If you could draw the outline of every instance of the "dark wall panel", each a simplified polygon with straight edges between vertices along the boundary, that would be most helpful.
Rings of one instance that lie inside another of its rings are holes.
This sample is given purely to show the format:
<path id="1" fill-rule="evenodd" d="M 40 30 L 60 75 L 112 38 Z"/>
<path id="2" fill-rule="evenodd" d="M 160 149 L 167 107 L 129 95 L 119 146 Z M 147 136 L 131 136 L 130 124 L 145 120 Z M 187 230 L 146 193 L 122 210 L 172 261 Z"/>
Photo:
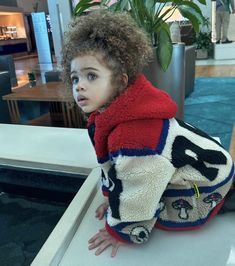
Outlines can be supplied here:
<path id="1" fill-rule="evenodd" d="M 7 6 L 14 7 L 18 7 L 17 2 L 17 0 L 0 0 L 0 6 Z"/>

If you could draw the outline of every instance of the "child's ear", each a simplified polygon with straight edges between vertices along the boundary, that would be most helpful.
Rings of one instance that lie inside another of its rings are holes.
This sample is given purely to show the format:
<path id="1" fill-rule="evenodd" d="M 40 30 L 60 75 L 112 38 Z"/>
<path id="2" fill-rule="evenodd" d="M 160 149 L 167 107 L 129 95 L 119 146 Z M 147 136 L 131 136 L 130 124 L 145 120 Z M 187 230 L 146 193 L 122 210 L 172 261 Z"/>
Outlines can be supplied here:
<path id="1" fill-rule="evenodd" d="M 125 72 L 123 75 L 122 73 L 122 80 L 124 87 L 127 87 L 128 83 L 128 76 Z"/>

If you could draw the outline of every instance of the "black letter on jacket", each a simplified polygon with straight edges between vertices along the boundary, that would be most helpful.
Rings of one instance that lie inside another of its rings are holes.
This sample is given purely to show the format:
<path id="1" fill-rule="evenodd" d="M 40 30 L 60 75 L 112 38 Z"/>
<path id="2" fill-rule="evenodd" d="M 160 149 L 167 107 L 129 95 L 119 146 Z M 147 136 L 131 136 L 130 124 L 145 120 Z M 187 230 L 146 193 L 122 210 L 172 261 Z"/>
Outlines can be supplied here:
<path id="1" fill-rule="evenodd" d="M 177 136 L 174 141 L 174 142 L 172 146 L 172 162 L 175 167 L 178 168 L 182 167 L 186 165 L 190 165 L 197 170 L 204 176 L 209 180 L 212 181 L 216 178 L 218 173 L 218 169 L 213 167 L 206 167 L 205 162 L 212 164 L 226 164 L 227 160 L 224 154 L 220 151 L 205 149 L 202 148 L 193 143 L 189 140 L 183 136 Z M 196 154 L 197 158 L 195 158 L 191 156 L 186 154 L 186 150 L 189 150 Z"/>
<path id="2" fill-rule="evenodd" d="M 88 128 L 88 133 L 91 141 L 94 147 L 95 147 L 95 143 L 94 139 L 95 133 L 95 123 L 91 124 Z"/>
<path id="3" fill-rule="evenodd" d="M 221 147 L 222 147 L 221 143 L 220 143 L 212 137 L 206 133 L 199 129 L 178 119 L 176 119 L 179 125 L 184 128 L 196 134 L 197 135 L 201 136 L 216 143 L 217 144 Z"/>
<path id="4" fill-rule="evenodd" d="M 112 211 L 112 217 L 118 219 L 120 219 L 119 207 L 120 203 L 120 198 L 119 200 L 120 194 L 123 190 L 121 180 L 117 179 L 116 174 L 115 165 L 114 165 L 109 169 L 108 174 L 109 179 L 113 182 L 114 186 L 110 191 L 109 189 L 109 201 L 110 207 Z"/>

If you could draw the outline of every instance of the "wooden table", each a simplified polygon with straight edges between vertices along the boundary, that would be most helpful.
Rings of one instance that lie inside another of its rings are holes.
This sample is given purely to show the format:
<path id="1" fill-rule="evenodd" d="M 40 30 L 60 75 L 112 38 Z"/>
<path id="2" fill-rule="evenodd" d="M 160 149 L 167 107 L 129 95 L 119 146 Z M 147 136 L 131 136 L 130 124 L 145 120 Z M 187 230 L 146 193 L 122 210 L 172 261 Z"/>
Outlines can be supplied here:
<path id="1" fill-rule="evenodd" d="M 65 128 L 66 127 L 82 127 L 83 123 L 81 114 L 73 99 L 72 95 L 67 95 L 64 83 L 60 82 L 51 82 L 44 84 L 38 85 L 32 88 L 30 88 L 28 84 L 10 94 L 3 96 L 2 98 L 7 101 L 8 106 L 12 123 L 19 124 L 20 122 L 20 114 L 18 106 L 18 101 L 29 101 L 40 102 L 38 101 L 48 102 L 51 104 L 55 103 L 59 103 L 61 105 L 61 109 Z M 52 116 L 53 114 L 53 110 L 50 110 Z"/>

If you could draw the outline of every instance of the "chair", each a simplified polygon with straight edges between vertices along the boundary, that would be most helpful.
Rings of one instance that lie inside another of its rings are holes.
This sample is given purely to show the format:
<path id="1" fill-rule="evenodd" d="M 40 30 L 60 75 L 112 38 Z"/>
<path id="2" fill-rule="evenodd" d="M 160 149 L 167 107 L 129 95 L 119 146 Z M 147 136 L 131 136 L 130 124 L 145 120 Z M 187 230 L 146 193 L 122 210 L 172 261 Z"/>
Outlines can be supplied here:
<path id="1" fill-rule="evenodd" d="M 52 109 L 51 111 L 52 105 L 54 109 L 54 103 L 42 102 L 19 102 L 19 106 L 21 113 L 22 121 L 20 122 L 25 123 L 32 125 L 36 125 L 49 126 L 53 125 L 58 126 L 60 125 L 61 118 L 54 118 L 56 117 L 50 114 L 54 114 L 53 110 Z M 59 81 L 61 80 L 59 74 L 61 72 L 55 71 L 48 71 L 44 73 L 46 82 L 50 82 Z M 26 110 L 30 110 L 30 112 L 28 111 Z M 23 115 L 26 114 L 28 115 Z"/>
<path id="2" fill-rule="evenodd" d="M 60 76 L 60 71 L 48 71 L 46 72 L 45 73 L 45 78 L 46 82 L 51 82 L 62 81 L 62 80 Z"/>
<path id="3" fill-rule="evenodd" d="M 56 125 L 60 124 L 63 120 L 62 108 L 61 103 L 57 102 L 51 102 L 50 104 L 49 102 L 49 107 L 51 119 L 51 122 L 55 124 Z M 62 81 L 60 76 L 60 72 L 55 70 L 53 71 L 49 71 L 45 72 L 45 79 L 46 83 L 51 82 L 57 82 Z"/>
<path id="4" fill-rule="evenodd" d="M 2 96 L 6 95 L 11 93 L 11 88 L 10 75 L 8 71 L 3 71 L 5 72 L 0 72 L 0 123 L 11 123 L 11 120 L 7 103 L 6 101 L 2 99 Z"/>

